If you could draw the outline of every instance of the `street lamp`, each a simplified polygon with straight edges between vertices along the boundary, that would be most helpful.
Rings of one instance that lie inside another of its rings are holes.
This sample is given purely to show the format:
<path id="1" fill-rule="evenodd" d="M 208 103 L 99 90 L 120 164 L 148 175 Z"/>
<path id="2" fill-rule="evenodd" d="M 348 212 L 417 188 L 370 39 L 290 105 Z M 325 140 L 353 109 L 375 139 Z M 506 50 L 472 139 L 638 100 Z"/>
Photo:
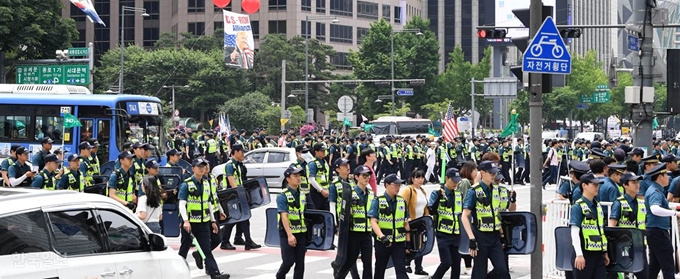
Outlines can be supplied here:
<path id="1" fill-rule="evenodd" d="M 308 112 L 308 100 L 309 86 L 308 82 L 309 78 L 309 64 L 308 41 L 311 34 L 311 29 L 309 23 L 311 21 L 323 21 L 330 20 L 334 23 L 338 23 L 339 21 L 336 16 L 311 16 L 307 15 L 305 22 L 305 30 L 307 31 L 305 35 L 305 121 L 307 121 L 309 117 Z"/>
<path id="2" fill-rule="evenodd" d="M 373 102 L 378 103 L 382 103 L 383 101 L 381 100 L 388 100 L 394 96 L 388 95 L 379 95 L 375 101 Z M 393 114 L 394 116 L 394 113 Z"/>
<path id="3" fill-rule="evenodd" d="M 395 97 L 394 76 L 394 34 L 397 33 L 414 33 L 418 36 L 420 36 L 424 34 L 419 30 L 421 29 L 403 29 L 401 30 L 392 30 L 391 36 L 391 88 L 392 110 L 392 116 L 395 116 Z"/>
<path id="4" fill-rule="evenodd" d="M 304 90 L 291 90 L 291 93 L 286 97 L 291 98 L 293 98 L 297 96 L 297 95 L 301 95 L 306 93 L 308 91 Z"/>
<path id="5" fill-rule="evenodd" d="M 171 120 L 174 116 L 175 110 L 175 88 L 178 87 L 187 88 L 191 87 L 189 85 L 179 86 L 174 85 L 168 86 L 164 85 L 163 88 L 171 88 L 172 90 L 172 105 Z"/>
<path id="6" fill-rule="evenodd" d="M 123 92 L 123 87 L 124 65 L 124 40 L 125 20 L 124 16 L 126 11 L 135 12 L 142 12 L 141 17 L 147 17 L 150 15 L 146 13 L 146 9 L 127 6 L 122 6 L 121 17 L 121 27 L 120 46 L 121 50 L 120 59 L 120 65 L 119 88 L 119 94 Z"/>

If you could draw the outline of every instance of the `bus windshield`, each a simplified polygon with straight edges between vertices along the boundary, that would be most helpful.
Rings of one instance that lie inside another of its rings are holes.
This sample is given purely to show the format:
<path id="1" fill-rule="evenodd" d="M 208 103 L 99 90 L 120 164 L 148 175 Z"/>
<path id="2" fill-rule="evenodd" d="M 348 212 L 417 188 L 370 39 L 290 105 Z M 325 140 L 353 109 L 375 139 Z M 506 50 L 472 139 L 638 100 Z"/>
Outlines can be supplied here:
<path id="1" fill-rule="evenodd" d="M 372 122 L 373 126 L 371 130 L 372 133 L 378 135 L 386 135 L 391 134 L 395 135 L 416 134 L 428 134 L 431 122 L 426 120 L 422 121 L 415 121 L 411 120 L 409 121 L 381 122 L 377 121 Z"/>
<path id="2" fill-rule="evenodd" d="M 138 141 L 144 143 L 149 143 L 156 148 L 152 151 L 152 156 L 159 157 L 165 153 L 164 144 L 161 144 L 162 132 L 162 120 L 160 116 L 150 115 L 132 115 L 122 122 L 122 128 L 125 132 L 120 134 L 121 136 L 118 142 L 122 147 L 122 143 L 127 142 L 134 142 Z"/>
<path id="3" fill-rule="evenodd" d="M 370 124 L 374 125 L 371 130 L 371 133 L 378 135 L 397 134 L 396 130 L 396 126 L 394 123 L 390 122 L 374 122 Z"/>

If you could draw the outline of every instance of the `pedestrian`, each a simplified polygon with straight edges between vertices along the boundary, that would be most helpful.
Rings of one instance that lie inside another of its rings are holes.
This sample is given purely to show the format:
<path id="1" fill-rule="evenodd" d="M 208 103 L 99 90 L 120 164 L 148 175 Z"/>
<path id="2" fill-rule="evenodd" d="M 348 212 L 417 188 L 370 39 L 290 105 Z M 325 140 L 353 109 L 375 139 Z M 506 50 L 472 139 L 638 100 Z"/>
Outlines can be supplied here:
<path id="1" fill-rule="evenodd" d="M 407 279 L 408 277 L 405 268 L 405 255 L 411 251 L 407 249 L 406 242 L 410 241 L 410 237 L 407 233 L 410 229 L 408 222 L 409 220 L 409 213 L 406 209 L 406 203 L 404 199 L 398 195 L 399 190 L 404 181 L 398 178 L 396 174 L 390 174 L 384 179 L 385 192 L 383 195 L 376 197 L 372 204 L 368 215 L 371 219 L 371 224 L 373 232 L 376 236 L 375 249 L 376 260 L 374 276 L 375 279 L 384 279 L 385 271 L 390 257 L 393 263 L 397 279 Z"/>
<path id="2" fill-rule="evenodd" d="M 136 214 L 154 233 L 161 233 L 161 229 L 160 222 L 162 219 L 163 208 L 161 202 L 161 189 L 158 185 L 157 179 L 152 176 L 148 175 L 143 178 L 142 187 L 141 186 L 144 195 L 140 196 L 138 200 Z"/>
<path id="3" fill-rule="evenodd" d="M 293 279 L 304 279 L 306 244 L 306 234 L 307 230 L 304 213 L 307 204 L 305 195 L 300 193 L 301 176 L 303 172 L 303 168 L 296 168 L 290 167 L 284 171 L 284 185 L 286 188 L 282 193 L 278 195 L 276 200 L 278 215 L 278 226 L 280 239 L 282 263 L 276 274 L 276 279 L 285 279 L 288 272 L 295 265 Z"/>
<path id="4" fill-rule="evenodd" d="M 408 186 L 400 190 L 399 196 L 403 197 L 406 202 L 408 213 L 415 219 L 424 216 L 429 216 L 430 214 L 428 208 L 428 200 L 426 192 L 422 187 L 425 182 L 425 174 L 423 170 L 415 168 L 411 173 L 407 182 Z M 421 256 L 414 259 L 415 263 L 415 275 L 430 275 L 426 272 L 425 272 L 422 265 L 423 259 Z M 410 261 L 407 261 L 405 267 L 406 272 L 409 273 L 413 272 L 410 266 Z"/>
<path id="5" fill-rule="evenodd" d="M 569 222 L 571 229 L 571 237 L 572 243 L 575 253 L 575 258 L 573 264 L 573 275 L 575 279 L 588 278 L 606 278 L 606 267 L 609 263 L 607 248 L 607 238 L 604 232 L 605 222 L 604 213 L 602 207 L 595 198 L 598 192 L 598 188 L 604 181 L 598 178 L 593 173 L 589 173 L 582 176 L 580 180 L 582 192 L 582 197 L 577 200 L 571 208 L 571 213 Z"/>
<path id="6" fill-rule="evenodd" d="M 427 171 L 425 175 L 425 177 L 426 181 L 434 183 L 438 182 L 436 178 L 438 178 L 438 173 L 435 173 L 436 157 L 436 151 L 435 153 L 436 143 L 434 142 L 430 142 L 429 147 L 426 152 L 426 161 Z"/>
<path id="7" fill-rule="evenodd" d="M 460 234 L 460 226 L 459 217 L 462 213 L 462 208 L 463 194 L 457 189 L 462 180 L 461 174 L 457 168 L 449 168 L 446 172 L 445 184 L 440 187 L 439 191 L 435 190 L 431 192 L 428 204 L 429 211 L 433 213 L 435 224 L 437 245 L 439 253 L 440 263 L 435 272 L 430 278 L 433 279 L 442 279 L 446 272 L 451 269 L 450 279 L 455 279 L 460 278 L 460 264 L 461 256 L 459 252 Z"/>

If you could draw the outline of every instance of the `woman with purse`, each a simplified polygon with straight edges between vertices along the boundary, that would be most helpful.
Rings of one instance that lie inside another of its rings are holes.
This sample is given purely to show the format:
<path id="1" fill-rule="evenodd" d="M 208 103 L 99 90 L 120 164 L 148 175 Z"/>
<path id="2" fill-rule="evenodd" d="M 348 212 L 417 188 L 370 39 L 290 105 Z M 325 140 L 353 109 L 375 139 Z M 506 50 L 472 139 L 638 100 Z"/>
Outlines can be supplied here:
<path id="1" fill-rule="evenodd" d="M 399 194 L 406 201 L 407 209 L 412 220 L 424 216 L 429 216 L 430 214 L 428 208 L 428 198 L 426 192 L 422 187 L 425 181 L 425 173 L 423 170 L 416 168 L 412 172 L 407 182 L 408 186 L 402 189 Z M 423 260 L 422 256 L 414 259 L 416 267 L 414 275 L 429 275 L 424 270 L 422 264 Z M 406 262 L 406 269 L 407 273 L 413 272 L 410 266 L 410 262 Z"/>

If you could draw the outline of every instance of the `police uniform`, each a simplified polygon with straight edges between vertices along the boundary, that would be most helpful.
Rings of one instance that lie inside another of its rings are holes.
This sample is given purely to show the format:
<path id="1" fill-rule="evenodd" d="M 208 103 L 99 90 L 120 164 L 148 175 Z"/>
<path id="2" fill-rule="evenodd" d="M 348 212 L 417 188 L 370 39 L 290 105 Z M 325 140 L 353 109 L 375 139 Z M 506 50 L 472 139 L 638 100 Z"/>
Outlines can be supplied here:
<path id="1" fill-rule="evenodd" d="M 650 175 L 646 174 L 645 172 L 643 180 L 640 181 L 640 185 L 638 195 L 643 196 L 645 196 L 648 189 L 653 182 L 651 179 Z M 641 159 L 643 160 L 640 163 L 640 173 L 644 173 L 645 169 L 645 165 L 651 164 L 654 165 L 659 163 L 659 159 L 655 155 L 651 155 Z"/>
<path id="2" fill-rule="evenodd" d="M 661 163 L 656 166 L 644 175 L 651 181 L 644 197 L 645 205 L 647 210 L 646 219 L 646 234 L 650 253 L 649 257 L 649 278 L 656 278 L 661 270 L 664 279 L 674 278 L 674 268 L 673 251 L 670 234 L 671 228 L 671 218 L 678 215 L 669 209 L 669 203 L 666 198 L 665 189 L 668 185 L 660 185 L 658 182 L 651 180 L 652 176 L 662 175 L 666 175 L 666 163 Z M 657 205 L 664 214 L 657 215 L 652 212 Z"/>
<path id="3" fill-rule="evenodd" d="M 388 262 L 391 257 L 393 263 L 397 279 L 404 279 L 408 278 L 405 268 L 405 257 L 407 234 L 407 223 L 410 217 L 407 209 L 405 200 L 401 196 L 397 195 L 393 197 L 389 196 L 386 191 L 383 195 L 375 198 L 371 205 L 368 215 L 368 217 L 377 221 L 380 232 L 374 231 L 376 236 L 375 247 L 375 256 L 376 260 L 374 278 L 377 279 L 383 279 Z M 400 185 L 405 183 L 394 174 L 389 174 L 384 181 L 385 185 L 393 183 Z M 381 233 L 383 237 L 378 237 Z"/>
<path id="4" fill-rule="evenodd" d="M 559 188 L 558 187 L 557 193 L 568 199 L 571 205 L 576 200 L 581 199 L 581 194 L 580 185 L 578 182 L 574 183 L 571 179 L 563 181 Z M 569 172 L 574 175 L 578 181 L 582 175 L 590 171 L 590 167 L 585 163 L 581 161 L 573 160 L 569 162 Z M 575 196 L 576 190 L 578 190 L 578 197 Z"/>
<path id="5" fill-rule="evenodd" d="M 32 183 L 32 178 L 27 176 L 26 177 L 26 173 L 31 171 L 31 167 L 24 161 L 23 163 L 19 160 L 19 156 L 27 155 L 29 152 L 25 147 L 20 147 L 15 151 L 17 159 L 13 164 L 8 167 L 7 174 L 10 184 L 13 179 L 19 182 L 12 187 L 29 187 Z"/>
<path id="6" fill-rule="evenodd" d="M 98 149 L 101 145 L 100 144 L 96 138 L 90 138 L 89 140 L 88 138 L 88 143 L 93 147 L 92 152 L 89 158 L 90 165 L 91 165 L 93 170 L 92 175 L 100 175 L 101 173 L 100 167 L 101 167 L 100 161 L 99 157 L 97 153 Z"/>
<path id="7" fill-rule="evenodd" d="M 315 157 L 315 160 L 307 164 L 307 173 L 310 180 L 313 178 L 316 183 L 322 190 L 329 191 L 330 173 L 330 168 L 327 162 L 321 158 Z M 312 185 L 310 185 L 310 196 L 314 205 L 314 209 L 330 211 L 329 202 L 328 198 L 323 196 L 322 192 L 318 190 Z M 316 143 L 313 148 L 315 153 L 318 151 L 325 151 L 326 149 L 322 143 Z M 313 182 L 309 181 L 310 184 Z"/>
<path id="8" fill-rule="evenodd" d="M 0 163 L 0 174 L 4 174 L 7 175 L 7 172 L 10 166 L 12 166 L 17 160 L 16 155 L 15 153 L 18 148 L 22 146 L 19 145 L 12 145 L 10 149 L 10 154 L 12 154 Z M 2 186 L 10 186 L 9 177 L 8 175 L 6 180 L 4 177 L 0 177 L 4 179 L 3 180 Z"/>
<path id="9" fill-rule="evenodd" d="M 85 175 L 85 179 L 87 186 L 90 186 L 94 184 L 94 180 L 93 177 L 95 170 L 94 166 L 92 165 L 90 160 L 90 156 L 84 157 L 85 156 L 80 156 L 80 165 L 79 169 L 81 173 Z M 91 151 L 94 148 L 87 141 L 83 141 L 85 142 L 80 143 L 79 148 L 80 149 L 82 154 L 82 150 L 86 150 L 86 149 Z"/>
<path id="10" fill-rule="evenodd" d="M 451 268 L 451 278 L 460 278 L 460 264 L 461 256 L 459 252 L 460 236 L 460 224 L 459 219 L 462 212 L 462 193 L 455 187 L 453 190 L 449 188 L 449 182 L 452 188 L 454 183 L 459 183 L 462 179 L 458 169 L 454 168 L 449 168 L 446 172 L 446 177 L 450 180 L 446 180 L 446 184 L 442 185 L 439 191 L 435 190 L 431 192 L 430 197 L 428 202 L 429 210 L 435 218 L 436 239 L 439 252 L 440 263 L 433 275 L 429 278 L 436 279 L 442 279 L 447 271 Z"/>
<path id="11" fill-rule="evenodd" d="M 257 249 L 261 247 L 261 246 L 257 244 L 251 239 L 250 228 L 250 220 L 245 220 L 238 223 L 225 225 L 224 231 L 222 233 L 222 242 L 221 249 L 230 250 L 236 250 L 230 243 L 229 239 L 234 226 L 238 225 L 237 228 L 234 244 L 244 244 L 246 250 Z M 243 186 L 243 182 L 247 175 L 247 170 L 243 164 L 232 157 L 225 165 L 225 174 L 223 180 L 223 185 L 230 188 L 241 187 Z M 232 148 L 232 152 L 239 151 L 243 151 L 243 146 L 239 145 L 234 145 Z M 228 177 L 233 176 L 235 185 L 230 185 Z M 245 237 L 245 242 L 241 237 L 242 233 Z"/>
<path id="12" fill-rule="evenodd" d="M 293 168 L 302 168 L 303 172 L 301 175 L 301 179 L 302 181 L 299 187 L 299 191 L 306 196 L 307 207 L 305 208 L 312 209 L 316 209 L 310 195 L 309 174 L 307 165 L 309 164 L 303 160 L 298 159 L 288 167 Z M 298 145 L 295 147 L 296 153 L 305 153 L 311 151 L 306 146 L 302 145 Z M 351 160 L 350 165 L 351 167 Z"/>
<path id="13" fill-rule="evenodd" d="M 497 187 L 487 185 L 480 181 L 480 182 L 469 189 L 464 202 L 463 208 L 471 211 L 472 221 L 471 225 L 474 236 L 470 236 L 471 240 L 470 243 L 471 249 L 477 249 L 477 255 L 474 259 L 474 264 L 472 274 L 472 278 L 485 278 L 487 273 L 488 260 L 492 262 L 495 272 L 504 276 L 509 276 L 501 241 L 501 228 L 500 213 L 504 208 L 501 207 L 502 199 L 507 199 L 507 191 L 502 191 Z M 479 164 L 479 170 L 485 171 L 495 175 L 501 171 L 496 164 L 490 161 L 484 161 Z"/>
<path id="14" fill-rule="evenodd" d="M 30 187 L 34 188 L 46 190 L 55 190 L 57 186 L 57 181 L 56 174 L 54 170 L 48 170 L 47 168 L 43 168 L 34 178 Z M 55 162 L 57 164 L 61 163 L 61 160 L 58 159 L 56 155 L 51 154 L 44 156 L 43 160 L 46 165 L 51 162 Z"/>
<path id="15" fill-rule="evenodd" d="M 85 175 L 81 172 L 79 168 L 74 169 L 70 167 L 70 162 L 78 162 L 80 165 L 80 157 L 76 154 L 72 154 L 68 156 L 67 161 L 69 164 L 69 166 L 64 168 L 64 171 L 61 178 L 59 182 L 59 189 L 63 189 L 72 190 L 80 192 L 84 192 L 86 184 Z"/>
<path id="16" fill-rule="evenodd" d="M 210 167 L 211 166 L 217 166 L 218 164 L 218 158 L 217 156 L 218 152 L 218 148 L 219 148 L 217 140 L 214 139 L 214 134 L 208 132 L 207 136 L 209 139 L 205 141 L 205 154 L 206 158 L 209 162 Z"/>
<path id="17" fill-rule="evenodd" d="M 44 167 L 46 162 L 44 161 L 44 157 L 50 154 L 50 150 L 52 146 L 53 142 L 52 138 L 47 137 L 45 137 L 41 139 L 41 145 L 42 149 L 36 153 L 35 153 L 31 159 L 31 163 L 33 167 L 34 166 L 38 167 L 38 170 L 42 170 Z M 50 148 L 46 150 L 45 150 L 48 146 Z"/>
<path id="18" fill-rule="evenodd" d="M 293 279 L 304 279 L 305 257 L 307 241 L 307 230 L 304 213 L 306 208 L 306 197 L 298 191 L 300 187 L 292 187 L 288 185 L 286 189 L 276 197 L 277 211 L 277 220 L 279 232 L 282 262 L 280 267 L 276 274 L 276 279 L 285 279 L 288 272 L 295 264 L 294 274 Z M 296 243 L 295 248 L 288 243 L 288 235 L 284 227 L 281 213 L 286 213 L 289 227 L 291 235 L 296 239 Z M 303 174 L 303 169 L 289 167 L 284 173 L 284 180 L 294 174 Z"/>
<path id="19" fill-rule="evenodd" d="M 607 238 L 604 233 L 605 221 L 604 213 L 599 203 L 596 199 L 590 200 L 585 197 L 581 197 L 572 205 L 569 223 L 570 226 L 578 228 L 579 232 L 579 247 L 575 247 L 576 254 L 572 263 L 573 264 L 577 255 L 581 254 L 585 260 L 585 265 L 583 270 L 573 269 L 573 275 L 575 279 L 586 278 L 604 278 L 606 275 L 606 269 L 604 261 L 604 256 L 607 252 Z M 591 173 L 581 176 L 580 183 L 589 183 L 602 184 L 603 180 L 597 178 Z"/>
<path id="20" fill-rule="evenodd" d="M 603 202 L 614 202 L 624 193 L 624 189 L 620 183 L 616 181 L 618 175 L 618 180 L 625 172 L 626 166 L 614 164 L 615 165 L 608 165 L 609 171 L 609 176 L 603 179 L 604 183 L 599 187 L 597 197 L 598 201 Z M 607 206 L 603 207 L 604 216 L 609 216 Z"/>
<path id="21" fill-rule="evenodd" d="M 126 170 L 122 168 L 115 169 L 111 175 L 107 183 L 107 196 L 110 196 L 109 192 L 110 188 L 115 190 L 115 194 L 118 198 L 127 203 L 127 207 L 132 210 L 134 210 L 135 206 L 133 202 L 135 196 L 134 185 L 134 180 L 132 167 Z M 125 151 L 118 154 L 118 159 L 129 158 L 133 158 L 133 155 L 129 151 Z"/>

